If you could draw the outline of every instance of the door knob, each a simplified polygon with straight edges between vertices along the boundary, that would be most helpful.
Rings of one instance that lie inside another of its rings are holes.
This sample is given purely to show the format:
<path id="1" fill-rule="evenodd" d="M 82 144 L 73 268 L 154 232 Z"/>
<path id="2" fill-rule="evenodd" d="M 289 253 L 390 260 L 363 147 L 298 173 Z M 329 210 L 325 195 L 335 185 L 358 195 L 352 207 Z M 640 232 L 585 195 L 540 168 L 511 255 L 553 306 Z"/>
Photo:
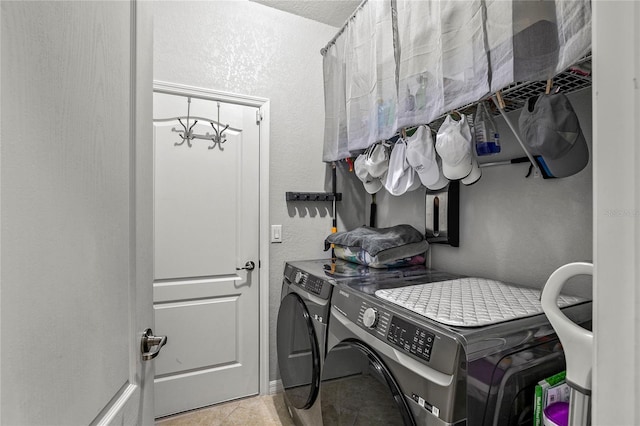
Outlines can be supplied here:
<path id="1" fill-rule="evenodd" d="M 142 360 L 147 361 L 153 359 L 159 354 L 160 350 L 167 342 L 167 336 L 153 336 L 153 331 L 149 328 L 142 334 L 141 344 Z"/>
<path id="2" fill-rule="evenodd" d="M 235 269 L 238 270 L 243 270 L 252 271 L 255 267 L 255 263 L 252 261 L 247 261 L 244 267 L 238 268 Z"/>

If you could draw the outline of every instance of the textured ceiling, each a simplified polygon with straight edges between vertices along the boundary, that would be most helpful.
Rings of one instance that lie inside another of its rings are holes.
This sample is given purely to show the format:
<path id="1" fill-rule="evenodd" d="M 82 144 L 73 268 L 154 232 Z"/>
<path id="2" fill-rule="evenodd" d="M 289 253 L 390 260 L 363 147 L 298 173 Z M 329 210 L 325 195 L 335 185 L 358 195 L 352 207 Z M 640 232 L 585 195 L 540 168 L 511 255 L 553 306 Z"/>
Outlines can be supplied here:
<path id="1" fill-rule="evenodd" d="M 345 22 L 361 2 L 361 0 L 250 0 L 255 2 L 287 12 L 324 23 L 338 28 L 342 27 Z"/>

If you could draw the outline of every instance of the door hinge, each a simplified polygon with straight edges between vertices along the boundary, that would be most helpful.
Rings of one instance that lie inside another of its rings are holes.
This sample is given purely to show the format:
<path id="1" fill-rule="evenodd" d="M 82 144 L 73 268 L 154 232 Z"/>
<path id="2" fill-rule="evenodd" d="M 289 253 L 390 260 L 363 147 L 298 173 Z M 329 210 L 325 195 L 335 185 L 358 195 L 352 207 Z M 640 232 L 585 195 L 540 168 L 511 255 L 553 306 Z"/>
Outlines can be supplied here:
<path id="1" fill-rule="evenodd" d="M 259 109 L 257 109 L 256 112 L 256 124 L 260 124 L 263 118 L 262 111 Z"/>

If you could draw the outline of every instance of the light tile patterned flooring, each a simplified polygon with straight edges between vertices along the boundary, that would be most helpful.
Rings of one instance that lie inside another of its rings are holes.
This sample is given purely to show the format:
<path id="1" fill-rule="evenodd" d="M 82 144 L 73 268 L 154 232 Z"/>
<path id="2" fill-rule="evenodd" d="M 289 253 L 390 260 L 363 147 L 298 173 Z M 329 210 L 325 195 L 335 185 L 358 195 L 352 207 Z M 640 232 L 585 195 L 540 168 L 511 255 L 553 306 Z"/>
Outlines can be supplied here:
<path id="1" fill-rule="evenodd" d="M 285 406 L 282 392 L 272 395 L 258 396 L 224 403 L 209 407 L 159 419 L 155 421 L 155 426 L 179 426 L 183 425 L 210 426 L 294 426 Z"/>

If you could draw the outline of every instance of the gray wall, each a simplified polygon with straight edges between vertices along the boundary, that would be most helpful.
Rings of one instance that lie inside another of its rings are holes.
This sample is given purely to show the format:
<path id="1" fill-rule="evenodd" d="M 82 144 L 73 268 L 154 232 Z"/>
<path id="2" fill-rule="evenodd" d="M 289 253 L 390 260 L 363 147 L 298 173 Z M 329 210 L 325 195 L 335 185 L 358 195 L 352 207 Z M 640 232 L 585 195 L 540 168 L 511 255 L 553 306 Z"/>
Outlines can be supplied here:
<path id="1" fill-rule="evenodd" d="M 336 28 L 248 1 L 204 1 L 186 2 L 161 1 L 154 3 L 154 79 L 206 88 L 269 98 L 271 102 L 270 165 L 270 223 L 283 225 L 283 244 L 270 244 L 270 380 L 276 380 L 275 325 L 281 290 L 284 261 L 326 257 L 322 242 L 330 232 L 332 224 L 331 203 L 285 203 L 285 191 L 318 192 L 331 190 L 331 168 L 321 161 L 324 120 L 322 57 L 318 51 L 336 34 Z M 339 228 L 352 227 L 363 221 L 364 211 L 341 205 Z M 358 197 L 358 189 L 350 178 L 341 180 L 339 188 L 350 201 Z M 337 175 L 345 176 L 342 163 Z"/>
<path id="2" fill-rule="evenodd" d="M 284 261 L 327 257 L 322 244 L 332 227 L 331 203 L 285 203 L 285 191 L 319 192 L 331 190 L 331 168 L 321 161 L 324 117 L 322 58 L 318 51 L 337 32 L 336 28 L 247 1 L 183 2 L 155 2 L 154 79 L 269 98 L 271 102 L 270 224 L 283 224 L 283 244 L 270 244 L 270 380 L 277 379 L 277 361 L 275 351 L 275 322 L 279 301 Z M 461 188 L 461 247 L 431 246 L 432 267 L 465 274 L 510 281 L 541 287 L 554 269 L 566 262 L 592 259 L 592 223 L 591 167 L 570 178 L 553 180 L 525 178 L 527 167 L 522 164 L 483 169 L 483 177 L 474 186 Z M 347 230 L 368 223 L 368 211 L 371 200 L 353 173 L 348 173 L 346 162 L 338 162 L 338 189 L 345 197 L 338 205 L 338 230 Z M 421 231 L 424 227 L 424 187 L 414 192 L 397 197 L 382 191 L 377 195 L 379 228 L 407 222 Z M 571 97 L 580 118 L 587 141 L 591 143 L 591 93 L 586 91 Z M 502 138 L 503 152 L 496 160 L 524 155 L 502 119 L 497 119 Z M 571 290 L 585 295 L 585 286 L 579 283 Z M 518 112 L 510 115 L 517 121 Z"/>
<path id="3" fill-rule="evenodd" d="M 482 168 L 482 179 L 470 187 L 460 186 L 460 248 L 441 245 L 431 245 L 431 267 L 463 274 L 521 283 L 541 288 L 550 274 L 559 266 L 572 261 L 592 261 L 592 174 L 590 161 L 588 166 L 576 175 L 561 179 L 525 178 L 529 165 L 520 164 Z M 379 226 L 389 226 L 407 222 L 420 230 L 424 229 L 424 189 L 397 198 L 387 193 L 378 195 Z M 586 139 L 591 151 L 591 90 L 587 89 L 569 96 L 579 118 Z M 484 162 L 500 160 L 523 156 L 524 153 L 503 119 L 496 120 L 501 136 L 502 153 L 494 157 L 485 157 Z M 588 282 L 577 279 L 566 287 L 567 291 L 590 297 L 591 288 Z M 508 115 L 517 126 L 519 111 L 515 111 Z"/>

